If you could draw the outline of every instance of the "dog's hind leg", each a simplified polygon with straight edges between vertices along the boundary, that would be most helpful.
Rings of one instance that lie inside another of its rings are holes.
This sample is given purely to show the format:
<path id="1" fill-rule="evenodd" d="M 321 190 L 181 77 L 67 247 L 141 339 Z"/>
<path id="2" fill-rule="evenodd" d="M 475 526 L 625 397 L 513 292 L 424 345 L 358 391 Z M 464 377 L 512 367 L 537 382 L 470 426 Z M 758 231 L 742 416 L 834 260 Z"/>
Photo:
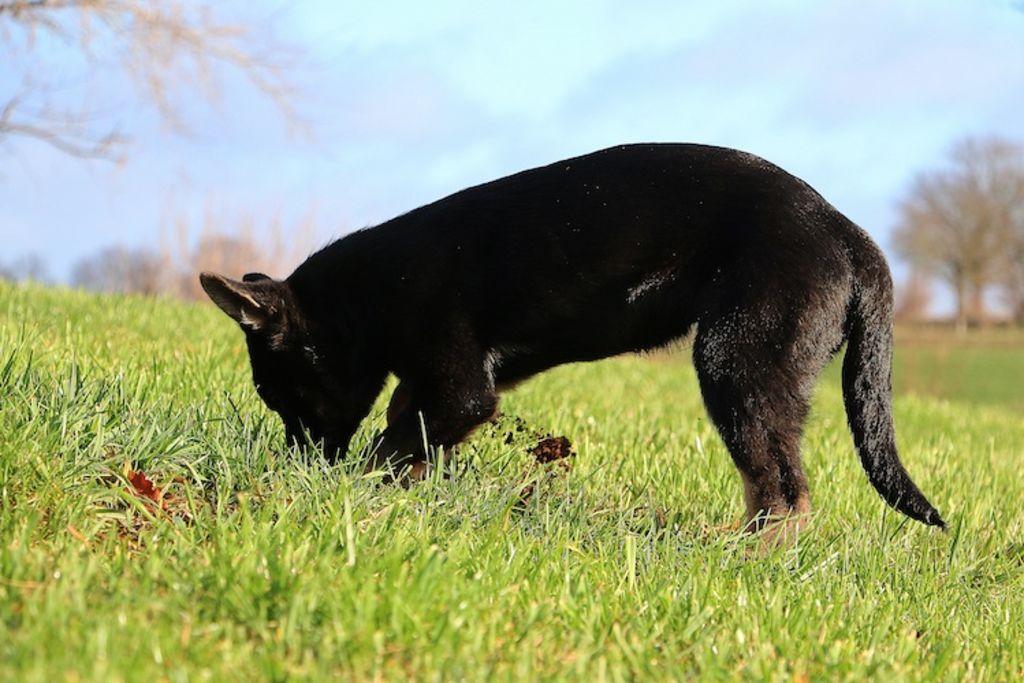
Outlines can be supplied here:
<path id="1" fill-rule="evenodd" d="M 748 530 L 755 531 L 786 517 L 787 525 L 772 527 L 771 536 L 799 527 L 810 508 L 808 486 L 801 463 L 800 440 L 815 379 L 842 339 L 841 321 L 842 307 L 825 306 L 812 313 L 798 304 L 793 308 L 761 302 L 756 306 L 736 306 L 724 314 L 704 316 L 699 323 L 692 353 L 706 407 L 743 478 Z"/>

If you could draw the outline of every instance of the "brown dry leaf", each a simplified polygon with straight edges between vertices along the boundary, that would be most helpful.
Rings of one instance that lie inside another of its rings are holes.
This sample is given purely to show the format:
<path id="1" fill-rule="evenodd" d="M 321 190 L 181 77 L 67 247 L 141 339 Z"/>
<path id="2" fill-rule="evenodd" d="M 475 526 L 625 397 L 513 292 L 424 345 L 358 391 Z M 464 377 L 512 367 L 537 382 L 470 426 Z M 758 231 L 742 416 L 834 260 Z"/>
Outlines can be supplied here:
<path id="1" fill-rule="evenodd" d="M 142 471 L 134 470 L 129 470 L 127 477 L 133 488 L 133 493 L 139 497 L 143 498 L 158 504 L 162 503 L 162 493 Z"/>
<path id="2" fill-rule="evenodd" d="M 189 521 L 192 517 L 184 497 L 172 493 L 169 488 L 175 484 L 185 484 L 184 480 L 180 477 L 176 478 L 163 488 L 157 487 L 141 470 L 128 470 L 127 477 L 131 485 L 131 492 L 142 500 L 148 510 L 153 513 L 160 512 Z"/>

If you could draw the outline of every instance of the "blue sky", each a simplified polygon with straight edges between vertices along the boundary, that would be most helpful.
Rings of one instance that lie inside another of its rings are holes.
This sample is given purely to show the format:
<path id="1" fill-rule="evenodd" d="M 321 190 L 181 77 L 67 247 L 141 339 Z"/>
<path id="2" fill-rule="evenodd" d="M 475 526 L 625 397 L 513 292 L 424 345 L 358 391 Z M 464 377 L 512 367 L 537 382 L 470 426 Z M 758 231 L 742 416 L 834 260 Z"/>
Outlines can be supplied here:
<path id="1" fill-rule="evenodd" d="M 0 150 L 0 262 L 33 252 L 45 255 L 56 278 L 65 278 L 76 259 L 110 244 L 156 245 L 162 216 L 171 210 L 197 216 L 208 206 L 231 213 L 302 215 L 315 209 L 322 240 L 382 220 L 462 188 L 532 166 L 625 141 L 689 141 L 734 146 L 762 155 L 808 181 L 889 249 L 896 204 L 915 173 L 941 164 L 952 142 L 965 135 L 999 135 L 1024 141 L 1024 11 L 1000 0 L 669 2 L 562 1 L 501 3 L 459 2 L 307 2 L 238 4 L 238 12 L 272 25 L 279 41 L 302 48 L 301 64 L 294 73 L 310 135 L 291 135 L 273 108 L 236 77 L 227 78 L 216 107 L 190 107 L 190 134 L 171 135 L 123 88 L 108 86 L 110 120 L 135 136 L 124 165 L 74 160 L 31 141 L 11 141 Z M 20 75 L 0 65 L 0 102 Z"/>

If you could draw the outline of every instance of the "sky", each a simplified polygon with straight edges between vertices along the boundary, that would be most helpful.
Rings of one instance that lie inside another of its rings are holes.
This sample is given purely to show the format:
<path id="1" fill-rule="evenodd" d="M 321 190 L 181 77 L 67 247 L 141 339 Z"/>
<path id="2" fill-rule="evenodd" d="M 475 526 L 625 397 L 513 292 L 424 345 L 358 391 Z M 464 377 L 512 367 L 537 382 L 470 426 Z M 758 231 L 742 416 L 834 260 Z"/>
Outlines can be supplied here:
<path id="1" fill-rule="evenodd" d="M 256 22 L 294 52 L 295 104 L 306 124 L 298 134 L 240 75 L 227 74 L 212 107 L 186 88 L 179 94 L 189 121 L 186 135 L 170 132 L 130 89 L 107 83 L 90 96 L 108 98 L 99 114 L 133 137 L 123 164 L 71 158 L 34 141 L 9 138 L 0 147 L 0 263 L 33 253 L 45 257 L 55 280 L 66 280 L 76 260 L 109 245 L 157 246 L 166 216 L 234 215 L 283 216 L 286 223 L 315 214 L 320 242 L 374 224 L 467 186 L 622 142 L 687 141 L 736 147 L 765 157 L 807 181 L 848 216 L 868 230 L 890 255 L 897 207 L 915 174 L 942 166 L 953 143 L 965 136 L 999 136 L 1024 141 L 1024 6 L 1005 0 L 729 0 L 703 1 L 521 0 L 515 3 L 298 0 L 288 3 L 235 2 L 230 10 Z M 14 90 L 25 64 L 0 63 L 0 103 Z M 45 54 L 41 68 L 61 70 L 60 58 Z M 898 280 L 906 268 L 894 261 Z"/>

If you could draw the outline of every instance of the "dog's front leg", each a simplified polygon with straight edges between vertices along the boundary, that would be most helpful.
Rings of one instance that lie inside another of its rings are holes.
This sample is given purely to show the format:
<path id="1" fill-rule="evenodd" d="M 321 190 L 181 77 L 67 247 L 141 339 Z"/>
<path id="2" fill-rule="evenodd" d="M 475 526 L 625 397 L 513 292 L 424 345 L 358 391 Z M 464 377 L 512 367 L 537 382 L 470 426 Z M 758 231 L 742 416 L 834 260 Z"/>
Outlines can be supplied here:
<path id="1" fill-rule="evenodd" d="M 389 469 L 397 473 L 404 471 L 403 480 L 421 479 L 427 471 L 431 454 L 439 448 L 444 449 L 445 454 L 481 424 L 493 418 L 497 410 L 498 400 L 491 379 L 486 375 L 481 362 L 481 371 L 466 370 L 465 365 L 440 383 L 403 381 L 394 392 L 387 413 L 388 427 L 383 433 L 367 465 L 368 470 Z"/>

